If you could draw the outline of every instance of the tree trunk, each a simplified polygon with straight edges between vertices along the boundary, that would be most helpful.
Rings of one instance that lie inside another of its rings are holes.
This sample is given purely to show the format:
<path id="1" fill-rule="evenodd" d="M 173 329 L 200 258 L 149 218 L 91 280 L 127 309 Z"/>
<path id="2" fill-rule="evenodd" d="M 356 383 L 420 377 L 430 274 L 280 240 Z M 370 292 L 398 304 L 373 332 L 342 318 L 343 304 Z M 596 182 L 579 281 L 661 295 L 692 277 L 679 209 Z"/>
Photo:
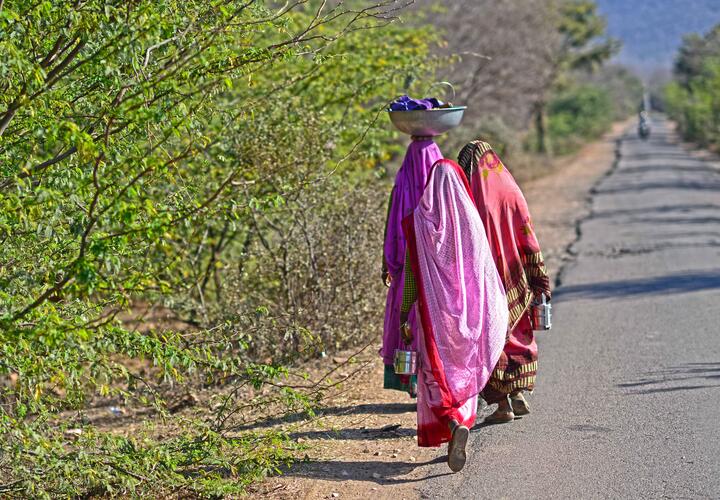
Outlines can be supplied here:
<path id="1" fill-rule="evenodd" d="M 547 128 L 545 106 L 545 101 L 539 101 L 535 103 L 534 110 L 534 117 L 536 136 L 536 149 L 539 154 L 549 154 L 549 147 L 547 135 Z"/>

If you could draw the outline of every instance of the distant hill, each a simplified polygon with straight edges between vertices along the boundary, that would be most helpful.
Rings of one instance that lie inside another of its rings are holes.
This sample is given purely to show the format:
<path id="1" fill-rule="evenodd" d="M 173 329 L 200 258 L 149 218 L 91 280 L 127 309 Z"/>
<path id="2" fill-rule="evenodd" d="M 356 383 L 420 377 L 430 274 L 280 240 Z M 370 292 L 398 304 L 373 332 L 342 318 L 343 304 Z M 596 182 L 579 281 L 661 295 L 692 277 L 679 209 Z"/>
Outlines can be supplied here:
<path id="1" fill-rule="evenodd" d="M 682 40 L 684 34 L 694 32 L 703 33 L 720 22 L 720 0 L 596 0 L 600 11 L 608 20 L 608 30 L 612 36 L 622 40 L 624 45 L 619 61 L 636 67 L 641 70 L 650 70 L 660 67 L 668 67 L 672 65 L 674 55 Z"/>

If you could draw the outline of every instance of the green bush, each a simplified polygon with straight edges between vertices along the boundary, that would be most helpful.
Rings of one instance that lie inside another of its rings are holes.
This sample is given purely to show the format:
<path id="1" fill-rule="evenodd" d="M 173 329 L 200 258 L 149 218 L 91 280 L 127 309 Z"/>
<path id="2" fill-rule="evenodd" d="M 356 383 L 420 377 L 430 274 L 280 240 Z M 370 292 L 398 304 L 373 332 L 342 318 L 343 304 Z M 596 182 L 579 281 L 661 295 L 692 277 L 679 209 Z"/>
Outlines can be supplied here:
<path id="1" fill-rule="evenodd" d="M 680 130 L 685 138 L 699 143 L 705 146 L 720 146 L 720 24 L 704 35 L 693 34 L 686 36 L 678 53 L 674 70 L 674 81 L 667 85 L 664 92 L 664 104 L 669 114 L 678 124 Z"/>
<path id="2" fill-rule="evenodd" d="M 685 87 L 677 82 L 669 83 L 665 90 L 665 103 L 669 114 L 677 123 L 684 137 L 689 140 L 697 142 L 704 146 L 720 146 L 720 60 L 707 60 L 704 64 L 704 71 L 699 75 L 692 78 Z"/>
<path id="3" fill-rule="evenodd" d="M 386 190 L 372 169 L 389 155 L 386 146 L 395 136 L 378 118 L 384 97 L 398 96 L 408 75 L 423 76 L 429 68 L 428 45 L 434 37 L 425 30 L 395 23 L 395 6 L 357 1 L 328 6 L 322 1 L 292 2 L 283 7 L 270 2 L 142 0 L 132 2 L 0 1 L 0 244 L 0 497 L 224 495 L 288 460 L 293 446 L 280 434 L 235 431 L 240 424 L 268 411 L 309 410 L 329 384 L 289 383 L 285 361 L 353 344 L 375 333 L 366 323 L 376 319 L 383 298 L 377 283 L 378 252 Z M 148 429 L 113 428 L 126 420 L 107 416 L 111 405 L 143 418 Z"/>
<path id="4" fill-rule="evenodd" d="M 613 120 L 612 105 L 608 92 L 604 89 L 596 86 L 584 85 L 571 88 L 560 93 L 550 102 L 548 109 L 548 129 L 554 153 L 562 154 L 570 152 L 586 141 L 597 137 L 607 130 Z"/>

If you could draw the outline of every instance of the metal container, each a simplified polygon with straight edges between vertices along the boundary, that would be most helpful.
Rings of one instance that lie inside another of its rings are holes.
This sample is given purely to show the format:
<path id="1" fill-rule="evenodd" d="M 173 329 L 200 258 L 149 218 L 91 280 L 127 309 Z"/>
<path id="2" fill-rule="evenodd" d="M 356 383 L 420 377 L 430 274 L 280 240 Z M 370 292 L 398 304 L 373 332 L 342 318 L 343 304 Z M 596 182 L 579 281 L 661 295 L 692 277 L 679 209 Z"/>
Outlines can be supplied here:
<path id="1" fill-rule="evenodd" d="M 431 137 L 438 136 L 460 125 L 463 117 L 466 106 L 458 106 L 447 108 L 437 108 L 426 110 L 398 111 L 392 111 L 388 110 L 389 117 L 394 126 L 400 131 L 412 136 L 420 136 Z"/>
<path id="2" fill-rule="evenodd" d="M 398 375 L 413 375 L 417 373 L 417 351 L 408 351 L 396 349 L 394 355 L 394 372 Z"/>
<path id="3" fill-rule="evenodd" d="M 534 330 L 550 330 L 552 327 L 552 305 L 548 303 L 544 294 L 542 294 L 542 302 L 534 304 L 531 308 L 533 326 Z"/>

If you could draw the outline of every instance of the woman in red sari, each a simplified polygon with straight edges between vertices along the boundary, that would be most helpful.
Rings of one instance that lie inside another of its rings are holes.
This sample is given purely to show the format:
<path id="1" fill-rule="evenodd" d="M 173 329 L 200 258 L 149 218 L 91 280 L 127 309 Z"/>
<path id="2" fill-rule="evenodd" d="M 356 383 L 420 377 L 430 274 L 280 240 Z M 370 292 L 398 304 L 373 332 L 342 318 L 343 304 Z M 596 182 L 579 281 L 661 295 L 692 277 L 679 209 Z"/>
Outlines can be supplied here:
<path id="1" fill-rule="evenodd" d="M 497 267 L 506 291 L 509 310 L 509 334 L 503 352 L 487 385 L 481 395 L 488 404 L 498 403 L 498 409 L 484 420 L 489 423 L 503 423 L 513 421 L 516 415 L 529 414 L 529 406 L 522 393 L 533 390 L 537 371 L 538 353 L 530 317 L 530 307 L 534 300 L 539 300 L 543 294 L 550 300 L 550 283 L 539 244 L 533 229 L 526 201 L 517 183 L 488 143 L 480 141 L 473 141 L 465 146 L 459 154 L 459 163 L 470 181 L 472 193 L 489 241 Z"/>
<path id="2" fill-rule="evenodd" d="M 486 384 L 502 351 L 508 324 L 508 309 L 503 286 L 494 263 L 482 223 L 474 204 L 467 179 L 458 165 L 451 160 L 439 160 L 429 174 L 426 187 L 416 209 L 402 223 L 408 248 L 405 269 L 405 279 L 401 312 L 402 336 L 406 343 L 411 343 L 413 335 L 407 321 L 411 306 L 417 301 L 416 311 L 420 319 L 417 332 L 418 371 L 417 378 L 418 446 L 435 447 L 449 441 L 448 464 L 455 473 L 463 468 L 466 459 L 465 446 L 476 415 L 478 394 Z"/>

